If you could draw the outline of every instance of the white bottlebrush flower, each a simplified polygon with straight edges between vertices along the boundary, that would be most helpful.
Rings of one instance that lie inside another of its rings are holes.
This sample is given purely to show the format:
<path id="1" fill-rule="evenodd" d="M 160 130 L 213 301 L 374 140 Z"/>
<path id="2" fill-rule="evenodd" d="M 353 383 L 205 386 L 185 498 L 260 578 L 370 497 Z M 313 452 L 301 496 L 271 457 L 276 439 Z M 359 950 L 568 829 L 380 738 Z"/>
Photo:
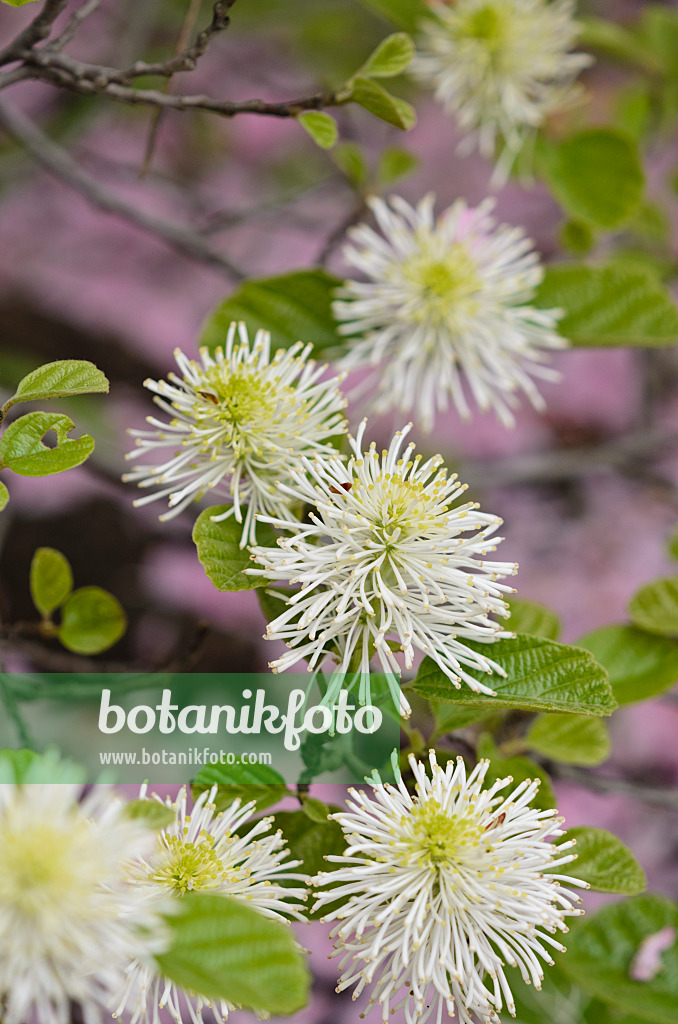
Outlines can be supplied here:
<path id="1" fill-rule="evenodd" d="M 302 462 L 291 483 L 280 487 L 290 498 L 311 505 L 310 521 L 287 526 L 292 536 L 279 539 L 277 548 L 254 547 L 251 555 L 264 569 L 247 571 L 302 585 L 288 601 L 288 608 L 268 626 L 268 637 L 285 641 L 290 649 L 270 666 L 279 671 L 306 657 L 311 671 L 327 655 L 334 655 L 340 668 L 333 678 L 338 689 L 343 674 L 355 673 L 349 685 L 360 683 L 360 699 L 368 704 L 370 662 L 375 653 L 402 715 L 409 715 L 409 705 L 398 684 L 400 667 L 388 640 L 395 640 L 409 669 L 416 649 L 427 653 L 457 687 L 462 679 L 475 691 L 491 694 L 495 691 L 478 680 L 477 675 L 503 670 L 488 657 L 465 646 L 468 639 L 490 644 L 495 638 L 510 636 L 490 615 L 509 616 L 502 595 L 514 589 L 497 581 L 516 572 L 516 564 L 484 560 L 501 538 L 490 538 L 502 520 L 479 511 L 476 503 L 453 506 L 467 486 L 448 476 L 440 455 L 423 461 L 410 443 L 401 456 L 402 443 L 412 424 L 395 434 L 388 450 L 378 454 L 374 443 L 363 453 L 364 421 L 355 439 L 349 439 L 353 453 L 347 464 L 336 458 Z M 331 702 L 337 690 L 330 687 L 324 700 Z"/>
<path id="2" fill-rule="evenodd" d="M 72 1003 L 79 1004 L 85 1024 L 97 1024 L 108 1017 L 107 1002 L 123 983 L 130 958 L 147 957 L 163 948 L 166 940 L 161 918 L 144 894 L 126 880 L 129 862 L 143 855 L 152 837 L 148 830 L 122 816 L 123 803 L 102 787 L 95 787 L 79 805 L 80 785 L 27 783 L 20 785 L 4 782 L 0 787 L 0 999 L 4 1024 L 69 1024 Z"/>
<path id="3" fill-rule="evenodd" d="M 137 465 L 123 478 L 145 488 L 160 485 L 162 489 L 134 503 L 138 506 L 167 497 L 170 510 L 159 518 L 168 520 L 211 490 L 233 501 L 232 510 L 214 519 L 221 520 L 233 513 L 238 523 L 243 522 L 243 506 L 247 506 L 242 535 L 242 547 L 254 539 L 256 513 L 265 512 L 287 520 L 293 515 L 275 487 L 275 481 L 286 478 L 302 453 L 326 454 L 336 451 L 327 441 L 345 432 L 345 400 L 338 388 L 339 378 L 320 380 L 326 368 L 309 359 L 312 347 L 299 342 L 287 350 L 278 349 L 271 359 L 269 333 L 259 330 L 251 346 L 245 325 L 232 323 L 227 334 L 225 349 L 200 349 L 200 363 L 190 359 L 177 348 L 175 357 L 181 376 L 170 372 L 168 381 L 145 380 L 145 386 L 156 394 L 155 403 L 173 418 L 167 423 L 149 416 L 150 431 L 131 430 L 138 447 L 126 457 L 153 455 L 154 463 Z"/>
<path id="4" fill-rule="evenodd" d="M 531 240 L 518 228 L 496 224 L 490 215 L 493 203 L 490 199 L 473 210 L 458 200 L 436 220 L 432 194 L 413 207 L 400 197 L 369 200 L 381 232 L 362 224 L 352 230 L 345 261 L 362 274 L 364 281 L 346 280 L 333 305 L 334 315 L 341 323 L 340 334 L 359 335 L 340 363 L 347 370 L 378 366 L 373 378 L 377 388 L 376 411 L 413 411 L 424 431 L 432 428 L 436 411 L 447 410 L 450 399 L 463 419 L 471 416 L 465 388 L 482 411 L 493 410 L 504 425 L 512 426 L 520 391 L 540 410 L 545 405 L 531 377 L 554 380 L 558 375 L 544 365 L 550 351 L 567 345 L 555 330 L 561 311 L 537 309 L 530 305 L 544 272 Z"/>
<path id="5" fill-rule="evenodd" d="M 325 920 L 338 922 L 332 932 L 342 973 L 338 991 L 355 985 L 354 999 L 366 988 L 371 989 L 370 1007 L 379 1002 L 384 1022 L 402 1006 L 408 1024 L 433 1018 L 437 1023 L 456 1014 L 457 1024 L 474 1024 L 474 1013 L 482 1021 L 497 1021 L 502 1006 L 516 1013 L 504 965 L 517 966 L 524 981 L 540 988 L 543 972 L 541 961 L 552 963 L 550 949 L 564 949 L 554 934 L 567 931 L 565 917 L 583 912 L 572 907 L 579 899 L 560 884 L 587 887 L 586 883 L 555 872 L 577 856 L 568 852 L 575 840 L 555 844 L 546 840 L 563 835 L 557 812 L 529 807 L 540 783 L 525 780 L 506 796 L 500 794 L 512 780 L 508 778 L 482 789 L 489 761 L 481 761 L 468 777 L 462 758 L 449 762 L 443 771 L 431 751 L 432 779 L 427 774 L 425 764 L 409 757 L 417 788 L 412 796 L 401 781 L 397 786 L 373 784 L 374 794 L 352 791 L 349 812 L 332 815 L 345 831 L 348 845 L 345 856 L 327 858 L 342 867 L 320 875 L 315 884 L 332 886 L 319 895 L 318 907 L 344 897 L 345 904 L 327 913 Z"/>
<path id="6" fill-rule="evenodd" d="M 182 788 L 174 802 L 169 797 L 164 801 L 154 793 L 152 798 L 175 811 L 175 820 L 159 831 L 155 853 L 140 863 L 133 876 L 139 888 L 152 894 L 180 897 L 187 892 L 203 892 L 231 897 L 247 904 L 264 915 L 285 922 L 287 916 L 304 920 L 298 900 L 306 900 L 306 887 L 282 886 L 281 881 L 298 880 L 305 883 L 306 877 L 291 872 L 300 862 L 287 860 L 288 854 L 280 831 L 271 834 L 272 816 L 248 823 L 256 804 L 242 805 L 237 799 L 224 811 L 217 812 L 214 802 L 217 792 L 217 786 L 199 796 L 189 813 L 186 789 Z M 163 976 L 147 962 L 136 961 L 130 966 L 126 985 L 119 998 L 115 1014 L 133 1023 L 150 1018 L 153 1024 L 160 1024 L 160 1012 L 164 1007 L 178 1024 L 182 1023 L 184 1009 L 194 1024 L 202 1024 L 204 1011 L 208 1008 L 225 1019 L 234 1006 L 223 999 L 214 1005 L 196 993 L 189 992 Z M 141 789 L 141 798 L 146 796 L 146 786 Z"/>
<path id="7" fill-rule="evenodd" d="M 505 145 L 499 173 L 505 175 L 527 138 L 554 112 L 569 104 L 576 95 L 575 78 L 593 61 L 589 55 L 571 52 L 578 39 L 579 27 L 574 18 L 575 0 L 456 0 L 454 4 L 432 3 L 432 17 L 424 19 L 412 71 L 419 81 L 433 89 L 437 100 L 457 118 L 460 128 L 478 142 L 481 153 L 490 159 L 496 155 L 499 141 Z"/>

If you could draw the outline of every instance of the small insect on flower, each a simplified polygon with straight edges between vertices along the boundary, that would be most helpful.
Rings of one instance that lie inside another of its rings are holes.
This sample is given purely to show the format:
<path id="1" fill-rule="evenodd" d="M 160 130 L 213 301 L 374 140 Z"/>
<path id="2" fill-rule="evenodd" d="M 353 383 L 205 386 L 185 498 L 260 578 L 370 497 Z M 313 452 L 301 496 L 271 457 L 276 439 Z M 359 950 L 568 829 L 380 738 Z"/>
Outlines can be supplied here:
<path id="1" fill-rule="evenodd" d="M 353 453 L 347 465 L 339 459 L 303 460 L 289 484 L 279 486 L 291 499 L 310 506 L 309 522 L 290 525 L 271 518 L 262 518 L 293 533 L 271 548 L 253 547 L 251 556 L 264 568 L 245 571 L 301 586 L 287 601 L 289 607 L 268 626 L 268 639 L 283 639 L 290 649 L 270 665 L 279 672 L 306 657 L 311 671 L 326 656 L 334 657 L 338 666 L 323 700 L 332 702 L 346 678 L 347 688 L 358 685 L 360 702 L 370 703 L 370 661 L 376 655 L 400 714 L 409 715 L 409 705 L 399 686 L 400 666 L 391 644 L 404 652 L 405 667 L 412 667 L 415 649 L 425 652 L 458 687 L 463 681 L 477 692 L 495 693 L 476 677 L 502 669 L 487 656 L 465 645 L 468 640 L 489 644 L 497 638 L 513 636 L 489 616 L 509 616 L 503 594 L 514 589 L 498 580 L 517 572 L 516 564 L 484 560 L 502 539 L 492 537 L 502 520 L 479 511 L 477 503 L 454 504 L 467 488 L 454 476 L 448 477 L 440 455 L 422 461 L 411 443 L 400 456 L 404 440 L 412 424 L 395 434 L 388 450 L 378 454 L 374 442 L 363 452 L 364 421 L 355 439 L 349 438 Z"/>
<path id="2" fill-rule="evenodd" d="M 243 805 L 237 799 L 223 811 L 218 812 L 215 803 L 218 786 L 200 794 L 189 814 L 186 790 L 183 786 L 174 802 L 169 797 L 164 801 L 154 793 L 152 798 L 175 811 L 175 820 L 159 832 L 155 853 L 137 863 L 132 875 L 137 887 L 151 896 L 181 896 L 188 892 L 203 892 L 231 897 L 242 902 L 266 916 L 285 922 L 289 917 L 304 920 L 299 900 L 306 900 L 306 888 L 280 884 L 291 881 L 307 882 L 306 876 L 293 873 L 300 861 L 290 861 L 280 830 L 271 834 L 272 817 L 250 821 L 255 806 L 253 802 Z M 225 1020 L 235 1007 L 224 999 L 214 1003 L 182 988 L 162 975 L 146 962 L 135 961 L 128 970 L 127 982 L 119 994 L 115 1014 L 133 1023 L 150 1020 L 155 1024 L 160 1024 L 163 1007 L 178 1024 L 182 1024 L 184 1010 L 194 1024 L 202 1024 L 204 1010 L 209 1009 Z M 146 789 L 143 785 L 140 796 L 146 798 Z"/>
<path id="3" fill-rule="evenodd" d="M 432 3 L 432 16 L 424 19 L 412 71 L 421 83 L 432 88 L 438 101 L 457 118 L 459 126 L 489 159 L 500 156 L 497 172 L 499 182 L 506 178 L 518 153 L 549 115 L 572 103 L 577 95 L 575 80 L 581 71 L 592 63 L 590 55 L 571 52 L 578 39 L 579 26 L 573 17 L 575 10 L 575 0 L 457 0 L 454 4 Z"/>
<path id="4" fill-rule="evenodd" d="M 574 839 L 557 844 L 548 840 L 563 835 L 557 811 L 531 808 L 540 782 L 526 780 L 504 796 L 510 777 L 483 788 L 489 762 L 481 761 L 468 775 L 462 758 L 448 762 L 444 770 L 430 751 L 430 769 L 409 755 L 416 786 L 412 796 L 401 779 L 397 787 L 373 782 L 373 794 L 351 791 L 348 811 L 332 815 L 345 832 L 348 846 L 343 856 L 328 856 L 339 868 L 319 875 L 313 884 L 331 887 L 319 893 L 316 909 L 342 899 L 342 906 L 328 911 L 324 920 L 337 922 L 332 931 L 341 974 L 338 992 L 355 985 L 354 999 L 367 988 L 370 992 L 369 1008 L 379 1003 L 384 1023 L 402 1007 L 408 1024 L 452 1017 L 460 1024 L 475 1024 L 475 1020 L 498 1022 L 503 1005 L 515 1015 L 514 1002 L 504 966 L 517 967 L 524 982 L 539 988 L 544 975 L 542 961 L 552 965 L 551 951 L 564 949 L 555 933 L 567 931 L 565 918 L 583 913 L 573 905 L 581 901 L 564 886 L 589 887 L 578 879 L 556 873 L 558 868 L 574 860 Z"/>
<path id="5" fill-rule="evenodd" d="M 380 231 L 363 224 L 352 230 L 344 258 L 365 280 L 345 280 L 332 307 L 342 335 L 357 336 L 339 365 L 346 370 L 370 368 L 374 371 L 364 386 L 376 386 L 375 412 L 413 410 L 419 426 L 429 432 L 437 411 L 445 411 L 452 402 L 462 419 L 471 417 L 466 389 L 481 411 L 493 410 L 504 426 L 511 427 L 521 391 L 538 410 L 545 406 L 532 378 L 555 380 L 559 375 L 544 365 L 550 350 L 562 348 L 567 342 L 555 332 L 561 311 L 537 309 L 530 305 L 544 272 L 531 242 L 521 229 L 495 224 L 490 215 L 493 203 L 490 199 L 473 210 L 458 200 L 436 219 L 432 194 L 413 207 L 397 196 L 369 201 Z"/>
<path id="6" fill-rule="evenodd" d="M 145 896 L 127 880 L 128 863 L 144 855 L 154 836 L 144 827 L 123 817 L 124 804 L 103 786 L 95 786 L 80 804 L 81 785 L 26 783 L 0 785 L 0 996 L 4 1024 L 66 1024 L 73 1019 L 72 1004 L 78 1004 L 85 1024 L 97 1024 L 111 1016 L 106 1004 L 123 983 L 129 960 L 146 958 L 164 950 L 167 940 L 158 905 L 151 906 Z"/>
<path id="7" fill-rule="evenodd" d="M 245 325 L 232 323 L 227 334 L 225 349 L 200 350 L 200 363 L 190 359 L 177 349 L 174 356 L 182 376 L 170 372 L 168 381 L 147 380 L 144 385 L 156 394 L 155 403 L 172 418 L 167 423 L 149 416 L 150 431 L 132 430 L 137 446 L 126 458 L 152 455 L 157 462 L 137 465 L 123 478 L 143 488 L 161 486 L 160 490 L 134 502 L 137 506 L 168 497 L 169 511 L 159 518 L 168 520 L 212 490 L 232 500 L 232 508 L 214 519 L 218 521 L 233 515 L 243 526 L 241 547 L 255 541 L 256 515 L 261 511 L 286 520 L 294 517 L 274 483 L 286 479 L 301 454 L 329 454 L 337 451 L 328 442 L 348 429 L 343 414 L 346 403 L 338 387 L 341 378 L 321 379 L 326 369 L 309 359 L 312 347 L 299 342 L 287 350 L 279 349 L 271 358 L 269 333 L 259 330 L 251 346 Z"/>

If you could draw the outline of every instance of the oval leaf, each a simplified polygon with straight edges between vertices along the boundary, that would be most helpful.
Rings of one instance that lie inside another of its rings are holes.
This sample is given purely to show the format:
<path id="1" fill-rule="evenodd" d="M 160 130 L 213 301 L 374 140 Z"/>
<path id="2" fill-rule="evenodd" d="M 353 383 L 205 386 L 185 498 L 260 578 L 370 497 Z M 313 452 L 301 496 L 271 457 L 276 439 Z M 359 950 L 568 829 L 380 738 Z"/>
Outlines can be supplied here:
<path id="1" fill-rule="evenodd" d="M 86 655 L 97 654 L 113 646 L 123 635 L 127 624 L 125 612 L 117 599 L 107 591 L 95 586 L 87 586 L 74 591 L 63 606 L 58 634 L 59 639 L 66 648 L 74 652 Z"/>
<path id="2" fill-rule="evenodd" d="M 304 959 L 289 928 L 226 896 L 189 893 L 180 899 L 178 913 L 168 920 L 172 929 L 172 942 L 169 950 L 157 958 L 162 974 L 182 987 L 211 999 L 224 999 L 237 1005 L 274 1015 L 294 1013 L 306 1005 L 311 979 Z"/>
<path id="3" fill-rule="evenodd" d="M 30 572 L 30 586 L 31 596 L 34 604 L 43 617 L 48 617 L 56 609 L 61 606 L 73 589 L 73 579 L 71 567 L 65 556 L 60 552 L 51 548 L 43 547 L 36 550 L 31 563 Z"/>
<path id="4" fill-rule="evenodd" d="M 245 575 L 244 569 L 252 567 L 252 561 L 248 550 L 240 547 L 242 532 L 242 525 L 237 523 L 233 516 L 220 522 L 214 522 L 212 517 L 220 515 L 230 507 L 224 505 L 210 507 L 202 512 L 195 523 L 192 536 L 197 549 L 198 558 L 209 579 L 219 591 L 238 591 L 270 586 L 270 581 L 260 576 Z M 260 545 L 269 546 L 275 543 L 275 535 L 272 529 L 264 524 L 257 527 L 257 540 Z"/>
<path id="5" fill-rule="evenodd" d="M 298 116 L 297 120 L 320 148 L 329 149 L 334 146 L 338 138 L 338 130 L 336 122 L 329 114 L 319 111 L 309 111 Z"/>
<path id="6" fill-rule="evenodd" d="M 17 402 L 59 398 L 88 393 L 109 393 L 109 383 L 105 375 L 93 363 L 83 360 L 62 360 L 42 365 L 24 377 L 19 384 L 15 393 L 4 408 L 9 408 Z"/>
<path id="7" fill-rule="evenodd" d="M 535 298 L 535 305 L 541 308 L 561 308 L 565 314 L 557 329 L 576 346 L 624 346 L 641 347 L 669 345 L 678 342 L 678 311 L 668 292 L 653 274 L 627 264 L 616 263 L 603 267 L 592 267 L 574 264 L 555 265 L 548 268 Z"/>
<path id="8" fill-rule="evenodd" d="M 631 138 L 620 132 L 602 128 L 584 131 L 556 145 L 543 146 L 541 153 L 543 173 L 553 195 L 571 218 L 605 229 L 615 228 L 628 219 L 639 205 L 644 189 L 644 174 L 636 146 Z"/>
<path id="9" fill-rule="evenodd" d="M 592 889 L 601 892 L 629 895 L 636 895 L 646 890 L 647 880 L 644 872 L 636 860 L 631 850 L 614 835 L 604 829 L 588 827 L 578 827 L 567 830 L 567 839 L 576 839 L 577 860 L 570 865 L 572 875 L 589 883 Z"/>
<path id="10" fill-rule="evenodd" d="M 156 800 L 141 798 L 130 801 L 125 805 L 124 813 L 127 818 L 140 821 L 151 829 L 158 830 L 167 826 L 174 822 L 176 817 L 175 811 L 167 805 Z"/>
<path id="11" fill-rule="evenodd" d="M 11 470 L 19 475 L 32 477 L 49 475 L 62 472 L 75 467 L 85 461 L 94 449 L 95 443 L 92 437 L 86 434 L 76 439 L 68 439 L 67 435 L 74 429 L 74 422 L 64 415 L 33 412 L 21 417 L 7 428 L 0 442 L 0 466 Z M 44 435 L 51 429 L 57 437 L 57 446 L 49 449 L 43 442 Z"/>
<path id="12" fill-rule="evenodd" d="M 255 801 L 257 810 L 260 811 L 277 803 L 289 794 L 284 778 L 270 766 L 262 764 L 251 765 L 237 764 L 205 765 L 197 775 L 192 785 L 194 799 L 202 792 L 209 789 L 215 784 L 220 787 L 214 800 L 218 810 L 224 810 L 238 798 L 244 803 Z"/>
<path id="13" fill-rule="evenodd" d="M 678 644 L 673 640 L 648 633 L 628 625 L 611 625 L 588 633 L 577 641 L 578 646 L 586 648 L 607 669 L 615 699 L 621 704 L 644 700 L 653 697 L 674 685 L 678 680 Z"/>
<path id="14" fill-rule="evenodd" d="M 273 349 L 288 348 L 299 340 L 312 341 L 316 355 L 324 349 L 341 347 L 344 343 L 338 334 L 331 310 L 333 292 L 342 282 L 321 270 L 302 270 L 274 277 L 248 280 L 231 296 L 214 309 L 204 324 L 201 335 L 201 344 L 212 350 L 224 343 L 231 321 L 246 321 L 251 335 L 258 329 L 271 331 Z"/>
<path id="15" fill-rule="evenodd" d="M 416 122 L 416 113 L 413 107 L 405 101 L 393 96 L 377 83 L 368 78 L 358 77 L 352 83 L 351 99 L 380 119 L 402 130 L 407 130 L 413 127 Z"/>
<path id="16" fill-rule="evenodd" d="M 567 953 L 558 958 L 559 966 L 587 992 L 627 1013 L 636 1014 L 657 1024 L 678 1024 L 678 937 L 674 941 L 670 948 L 661 954 L 660 969 L 650 981 L 634 981 L 630 972 L 645 940 L 665 929 L 673 929 L 678 936 L 678 904 L 653 894 L 646 894 L 606 906 L 573 928 L 567 944 Z"/>
<path id="17" fill-rule="evenodd" d="M 678 575 L 654 581 L 640 589 L 632 598 L 629 604 L 629 613 L 634 624 L 651 633 L 669 637 L 678 637 Z"/>
<path id="18" fill-rule="evenodd" d="M 474 692 L 464 683 L 458 690 L 430 658 L 425 659 L 411 688 L 425 698 L 497 712 L 510 708 L 533 711 L 552 711 L 597 716 L 611 714 L 616 705 L 605 670 L 586 650 L 537 637 L 520 635 L 513 639 L 499 640 L 491 644 L 475 644 L 466 640 L 467 646 L 490 657 L 506 671 L 506 677 L 481 675 L 483 683 L 490 680 L 497 696 L 490 696 Z"/>
<path id="19" fill-rule="evenodd" d="M 420 25 L 421 18 L 430 12 L 425 0 L 359 0 L 362 4 L 398 27 L 411 32 L 415 31 Z"/>
<path id="20" fill-rule="evenodd" d="M 0 511 L 2 511 L 6 506 L 9 500 L 9 493 L 4 483 L 0 482 Z"/>
<path id="21" fill-rule="evenodd" d="M 307 874 L 311 879 L 320 872 L 330 872 L 342 866 L 326 859 L 328 855 L 342 856 L 347 846 L 343 831 L 338 823 L 332 820 L 316 821 L 305 810 L 286 812 L 278 812 L 275 817 L 275 825 L 281 829 L 292 859 L 301 861 L 301 865 L 294 870 Z M 319 919 L 328 911 L 326 906 L 318 911 L 309 912 L 308 917 L 313 920 Z M 327 812 L 336 811 L 337 807 L 327 807 Z"/>
<path id="22" fill-rule="evenodd" d="M 548 758 L 565 763 L 584 766 L 592 766 L 601 764 L 608 758 L 611 751 L 611 742 L 607 728 L 601 720 L 596 718 L 556 714 L 545 714 L 537 717 L 527 733 L 526 742 L 530 749 Z"/>
<path id="23" fill-rule="evenodd" d="M 360 70 L 360 74 L 369 77 L 393 77 L 403 72 L 409 66 L 414 54 L 414 45 L 410 36 L 403 32 L 390 35 L 379 44 Z"/>
<path id="24" fill-rule="evenodd" d="M 542 636 L 557 641 L 561 628 L 559 618 L 555 613 L 541 604 L 523 599 L 513 598 L 509 600 L 510 618 L 506 627 L 518 633 Z"/>

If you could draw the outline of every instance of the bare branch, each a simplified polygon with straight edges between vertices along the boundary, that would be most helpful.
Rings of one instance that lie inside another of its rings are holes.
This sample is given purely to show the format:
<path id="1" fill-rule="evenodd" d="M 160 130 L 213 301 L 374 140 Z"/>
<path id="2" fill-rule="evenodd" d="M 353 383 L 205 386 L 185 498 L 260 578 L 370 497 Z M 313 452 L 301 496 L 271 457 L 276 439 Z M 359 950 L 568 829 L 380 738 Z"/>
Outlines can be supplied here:
<path id="1" fill-rule="evenodd" d="M 29 50 L 48 36 L 55 21 L 67 4 L 68 0 L 46 0 L 43 8 L 28 26 L 6 47 L 0 53 L 0 65 L 21 59 L 25 51 Z"/>
<path id="2" fill-rule="evenodd" d="M 230 261 L 207 245 L 200 237 L 185 226 L 161 219 L 143 209 L 138 208 L 107 190 L 77 164 L 70 155 L 47 136 L 26 116 L 0 102 L 0 123 L 9 135 L 21 144 L 42 166 L 76 190 L 95 206 L 104 211 L 121 217 L 164 240 L 184 254 L 224 272 L 234 280 L 239 280 L 244 276 Z"/>
<path id="3" fill-rule="evenodd" d="M 615 777 L 590 771 L 590 769 L 561 764 L 555 765 L 550 764 L 548 769 L 554 778 L 570 782 L 601 793 L 619 793 L 647 803 L 678 811 L 678 791 L 674 788 L 666 788 L 650 786 L 627 778 Z"/>
<path id="4" fill-rule="evenodd" d="M 98 9 L 101 4 L 102 0 L 87 0 L 82 7 L 75 11 L 71 16 L 67 24 L 60 34 L 48 42 L 45 49 L 52 51 L 58 51 L 70 42 L 74 38 L 83 22 Z"/>

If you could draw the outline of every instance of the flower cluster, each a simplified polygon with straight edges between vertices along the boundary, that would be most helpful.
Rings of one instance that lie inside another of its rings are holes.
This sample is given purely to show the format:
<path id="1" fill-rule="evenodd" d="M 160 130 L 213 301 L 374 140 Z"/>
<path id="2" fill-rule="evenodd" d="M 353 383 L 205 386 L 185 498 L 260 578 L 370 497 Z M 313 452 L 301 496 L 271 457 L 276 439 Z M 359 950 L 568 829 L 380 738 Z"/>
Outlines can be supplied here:
<path id="1" fill-rule="evenodd" d="M 416 410 L 417 420 L 426 431 L 432 427 L 436 411 L 445 411 L 451 401 L 464 419 L 471 415 L 465 389 L 482 411 L 493 410 L 504 425 L 511 426 L 520 391 L 540 410 L 544 405 L 532 378 L 553 379 L 558 375 L 543 365 L 551 351 L 567 344 L 556 332 L 559 310 L 536 309 L 530 304 L 544 273 L 530 240 L 521 229 L 495 224 L 490 215 L 492 200 L 472 209 L 459 200 L 435 219 L 433 196 L 428 195 L 415 208 L 399 197 L 369 200 L 380 231 L 361 223 L 349 233 L 353 243 L 345 248 L 345 261 L 365 278 L 344 282 L 333 307 L 342 335 L 358 336 L 340 363 L 347 370 L 377 367 L 372 380 L 376 390 L 375 412 Z"/>
<path id="2" fill-rule="evenodd" d="M 353 454 L 347 464 L 338 458 L 312 461 L 305 459 L 281 491 L 291 499 L 311 506 L 309 521 L 292 524 L 264 516 L 263 520 L 286 529 L 290 535 L 279 539 L 277 548 L 253 547 L 253 558 L 264 567 L 247 571 L 300 585 L 284 612 L 268 625 L 268 638 L 283 639 L 290 649 L 270 666 L 279 671 L 306 657 L 310 670 L 331 653 L 340 664 L 336 678 L 351 672 L 360 683 L 362 700 L 369 702 L 370 660 L 376 654 L 401 714 L 409 715 L 409 705 L 398 684 L 400 667 L 390 644 L 393 637 L 404 654 L 406 668 L 412 666 L 415 648 L 428 654 L 457 687 L 463 681 L 477 692 L 494 693 L 476 675 L 503 671 L 489 657 L 466 645 L 466 641 L 488 642 L 507 634 L 490 615 L 508 616 L 503 594 L 514 590 L 498 580 L 517 571 L 515 564 L 484 559 L 500 540 L 492 536 L 502 520 L 480 511 L 477 503 L 454 504 L 467 488 L 455 476 L 448 477 L 439 455 L 422 461 L 411 443 L 401 452 L 409 426 L 396 434 L 388 450 L 378 453 L 374 442 L 363 452 L 364 421 L 355 439 L 349 438 Z"/>
<path id="3" fill-rule="evenodd" d="M 461 130 L 477 143 L 482 154 L 489 158 L 496 157 L 499 143 L 505 147 L 499 167 L 499 176 L 504 177 L 529 135 L 539 128 L 549 115 L 570 103 L 576 94 L 574 84 L 579 73 L 592 62 L 588 54 L 572 53 L 580 28 L 573 19 L 575 0 L 459 0 L 450 6 L 436 0 L 433 4 L 433 16 L 423 22 L 418 52 L 411 68 L 419 81 L 433 88 L 437 100 L 457 118 Z"/>
<path id="4" fill-rule="evenodd" d="M 303 921 L 299 900 L 306 900 L 306 887 L 282 886 L 283 881 L 305 881 L 305 876 L 292 873 L 299 861 L 286 861 L 288 854 L 280 832 L 270 834 L 273 817 L 250 821 L 255 804 L 242 805 L 236 799 L 226 810 L 217 812 L 215 801 L 217 790 L 215 786 L 200 795 L 188 813 L 186 788 L 182 788 L 176 800 L 166 799 L 165 804 L 175 812 L 174 821 L 159 832 L 155 851 L 135 867 L 134 878 L 138 887 L 152 897 L 159 893 L 176 897 L 188 892 L 216 893 L 244 901 L 264 915 L 284 921 L 287 915 Z M 156 1024 L 160 1023 L 160 1011 L 165 1007 L 176 1024 L 182 1024 L 182 1008 L 186 1010 L 193 1024 L 201 1024 L 203 1011 L 213 1005 L 201 996 L 183 989 L 146 962 L 137 960 L 129 966 L 127 981 L 116 1009 L 116 1016 L 123 1016 L 130 1005 L 130 1024 L 149 1018 Z M 217 1007 L 224 1020 L 235 1006 L 222 999 Z M 162 804 L 161 798 L 154 794 L 153 799 Z M 147 792 L 143 786 L 141 796 Z"/>
<path id="5" fill-rule="evenodd" d="M 145 386 L 156 394 L 155 403 L 172 418 L 167 423 L 149 416 L 150 431 L 131 430 L 138 447 L 127 458 L 164 453 L 162 462 L 136 465 L 124 478 L 143 488 L 161 486 L 160 490 L 135 502 L 137 506 L 168 497 L 169 510 L 160 519 L 171 518 L 210 491 L 230 497 L 233 506 L 217 520 L 233 514 L 239 524 L 243 522 L 242 547 L 255 540 L 256 513 L 264 512 L 286 521 L 295 517 L 274 484 L 285 479 L 302 454 L 328 454 L 333 450 L 328 440 L 344 433 L 347 427 L 342 413 L 346 403 L 337 386 L 339 378 L 321 380 L 326 368 L 308 360 L 312 346 L 298 343 L 287 350 L 279 349 L 271 359 L 269 333 L 259 330 L 251 346 L 245 325 L 232 323 L 229 329 L 224 349 L 200 350 L 200 363 L 189 359 L 178 349 L 175 356 L 181 375 L 169 374 L 169 381 L 146 380 Z"/>
<path id="6" fill-rule="evenodd" d="M 482 761 L 468 775 L 461 757 L 441 769 L 431 751 L 431 778 L 423 763 L 410 756 L 416 786 L 413 796 L 401 781 L 397 787 L 374 783 L 372 796 L 353 790 L 348 812 L 333 815 L 345 832 L 348 846 L 344 856 L 327 858 L 341 866 L 317 877 L 316 884 L 332 886 L 318 895 L 317 908 L 342 900 L 341 907 L 328 911 L 324 920 L 337 922 L 333 930 L 342 973 L 338 991 L 355 986 L 354 999 L 366 989 L 371 991 L 369 1007 L 379 1003 L 384 1023 L 401 1007 L 409 1024 L 455 1016 L 460 1024 L 475 1024 L 475 1020 L 498 1022 L 502 1006 L 516 1013 L 504 965 L 517 967 L 524 982 L 540 988 L 543 972 L 542 961 L 552 963 L 550 951 L 564 948 L 555 935 L 566 931 L 565 918 L 583 912 L 572 907 L 579 900 L 562 885 L 588 887 L 577 879 L 557 873 L 557 869 L 575 859 L 572 840 L 557 844 L 547 840 L 563 835 L 556 812 L 531 807 L 539 782 L 526 780 L 504 796 L 510 777 L 483 789 L 488 762 Z"/>

